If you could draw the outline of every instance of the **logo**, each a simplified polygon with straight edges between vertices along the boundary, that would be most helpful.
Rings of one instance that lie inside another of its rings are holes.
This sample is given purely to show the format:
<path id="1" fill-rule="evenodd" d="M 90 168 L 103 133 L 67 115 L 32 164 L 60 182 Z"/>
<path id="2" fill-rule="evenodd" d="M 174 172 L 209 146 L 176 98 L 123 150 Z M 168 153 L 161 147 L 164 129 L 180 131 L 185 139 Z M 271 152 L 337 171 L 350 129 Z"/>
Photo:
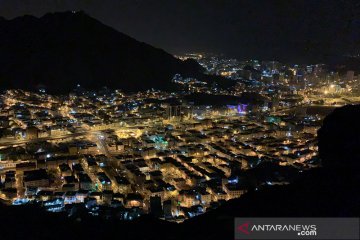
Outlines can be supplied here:
<path id="1" fill-rule="evenodd" d="M 249 227 L 250 223 L 248 222 L 246 223 L 245 223 L 237 227 L 237 231 L 241 232 L 248 235 L 250 234 L 249 231 Z"/>
<path id="2" fill-rule="evenodd" d="M 248 239 L 250 234 L 252 239 L 272 239 L 276 240 L 285 239 L 331 239 L 335 240 L 344 239 L 359 239 L 359 218 L 235 218 L 235 239 L 239 240 L 244 239 Z M 340 227 L 341 231 L 338 230 Z"/>
<path id="3" fill-rule="evenodd" d="M 300 236 L 316 236 L 317 232 L 316 231 L 316 225 L 304 225 L 296 224 L 292 225 L 284 224 L 251 224 L 248 222 L 242 224 L 237 226 L 237 231 L 249 235 L 251 231 L 252 232 L 296 232 Z"/>

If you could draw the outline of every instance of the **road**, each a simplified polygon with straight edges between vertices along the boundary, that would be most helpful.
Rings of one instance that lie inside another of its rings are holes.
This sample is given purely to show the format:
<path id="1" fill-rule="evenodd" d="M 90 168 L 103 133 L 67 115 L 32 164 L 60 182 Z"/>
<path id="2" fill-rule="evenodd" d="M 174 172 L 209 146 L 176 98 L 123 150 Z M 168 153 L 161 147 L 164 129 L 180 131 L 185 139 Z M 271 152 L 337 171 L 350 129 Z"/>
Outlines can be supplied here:
<path id="1" fill-rule="evenodd" d="M 53 136 L 45 137 L 34 139 L 28 139 L 16 140 L 18 139 L 10 140 L 0 140 L 0 147 L 12 146 L 23 145 L 27 143 L 33 143 L 42 141 L 53 140 L 57 140 L 70 138 L 74 138 L 83 136 L 87 136 L 93 134 L 99 134 L 102 132 L 98 130 L 87 130 L 79 132 L 71 133 L 64 135 Z"/>

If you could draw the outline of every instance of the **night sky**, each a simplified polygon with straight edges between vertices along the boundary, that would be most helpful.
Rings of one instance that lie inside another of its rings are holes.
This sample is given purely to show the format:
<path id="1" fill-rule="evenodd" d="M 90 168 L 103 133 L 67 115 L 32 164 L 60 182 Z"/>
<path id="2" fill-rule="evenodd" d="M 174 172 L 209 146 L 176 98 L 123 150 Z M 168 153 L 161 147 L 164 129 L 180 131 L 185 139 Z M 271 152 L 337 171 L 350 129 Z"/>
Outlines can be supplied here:
<path id="1" fill-rule="evenodd" d="M 49 12 L 72 10 L 83 10 L 91 16 L 112 27 L 139 40 L 164 49 L 172 53 L 180 53 L 192 51 L 203 51 L 224 54 L 241 58 L 284 59 L 291 58 L 295 61 L 301 61 L 315 56 L 326 55 L 358 54 L 360 47 L 360 26 L 359 1 L 325 0 L 292 1 L 252 0 L 245 1 L 237 0 L 127 0 L 120 1 L 106 0 L 0 0 L 0 15 L 8 19 L 27 14 L 34 15 L 39 17 Z"/>

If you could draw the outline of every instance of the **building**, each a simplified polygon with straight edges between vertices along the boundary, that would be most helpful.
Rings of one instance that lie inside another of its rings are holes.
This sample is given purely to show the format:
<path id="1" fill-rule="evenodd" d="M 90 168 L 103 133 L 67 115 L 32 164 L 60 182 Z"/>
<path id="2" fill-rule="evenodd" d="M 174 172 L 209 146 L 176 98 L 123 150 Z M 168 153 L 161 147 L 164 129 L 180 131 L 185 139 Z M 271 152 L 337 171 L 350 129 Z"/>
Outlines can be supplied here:
<path id="1" fill-rule="evenodd" d="M 23 180 L 24 187 L 49 187 L 50 183 L 49 181 L 49 177 L 45 169 L 38 169 L 40 170 L 24 171 L 24 175 Z"/>
<path id="2" fill-rule="evenodd" d="M 152 196 L 154 197 L 150 197 L 150 212 L 153 216 L 158 217 L 162 217 L 163 215 L 163 210 L 161 201 L 161 197 L 157 196 Z"/>
<path id="3" fill-rule="evenodd" d="M 348 82 L 352 82 L 354 79 L 354 73 L 355 75 L 354 71 L 347 71 L 346 76 L 346 81 Z"/>
<path id="4" fill-rule="evenodd" d="M 171 200 L 167 200 L 163 202 L 163 210 L 165 219 L 169 219 L 173 218 L 172 209 L 172 202 Z"/>
<path id="5" fill-rule="evenodd" d="M 225 184 L 224 187 L 224 191 L 227 193 L 228 199 L 238 198 L 247 191 L 246 190 L 243 186 L 242 186 L 238 184 Z"/>
<path id="6" fill-rule="evenodd" d="M 26 130 L 26 139 L 30 139 L 29 140 L 33 139 L 37 139 L 38 137 L 39 129 L 33 126 L 29 127 Z"/>
<path id="7" fill-rule="evenodd" d="M 166 111 L 166 118 L 169 120 L 176 119 L 180 117 L 181 117 L 181 105 L 175 104 L 169 104 L 168 106 L 167 104 Z"/>

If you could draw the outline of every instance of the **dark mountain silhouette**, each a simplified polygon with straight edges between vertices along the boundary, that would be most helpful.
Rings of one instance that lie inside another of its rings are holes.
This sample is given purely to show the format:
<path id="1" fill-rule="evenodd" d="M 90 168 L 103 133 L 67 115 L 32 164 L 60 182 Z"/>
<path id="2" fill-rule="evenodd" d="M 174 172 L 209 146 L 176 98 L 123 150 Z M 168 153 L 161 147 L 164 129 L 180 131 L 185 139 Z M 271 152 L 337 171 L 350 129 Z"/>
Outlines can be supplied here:
<path id="1" fill-rule="evenodd" d="M 176 72 L 185 76 L 204 77 L 202 73 L 203 69 L 193 60 L 183 61 L 179 60 L 162 50 L 138 41 L 103 24 L 83 12 L 64 12 L 62 13 L 49 13 L 40 18 L 29 16 L 18 17 L 12 20 L 6 20 L 0 17 L 0 82 L 3 89 L 10 88 L 35 89 L 40 86 L 44 86 L 55 92 L 61 91 L 65 92 L 73 88 L 78 84 L 86 88 L 95 89 L 105 86 L 122 89 L 126 91 L 141 90 L 152 88 L 166 88 L 171 87 L 171 79 Z"/>
<path id="2" fill-rule="evenodd" d="M 330 168 L 351 170 L 351 169 L 358 170 L 360 169 L 360 151 L 359 153 L 360 145 L 360 105 L 349 105 L 337 109 L 331 114 L 325 118 L 322 128 L 318 131 L 319 139 L 319 155 L 324 159 L 323 163 L 324 167 Z"/>
<path id="3" fill-rule="evenodd" d="M 170 223 L 154 219 L 149 216 L 145 216 L 133 222 L 108 221 L 97 218 L 82 217 L 82 221 L 66 218 L 65 214 L 58 215 L 47 213 L 42 210 L 30 206 L 14 207 L 5 207 L 0 205 L 0 228 L 2 239 L 96 239 L 100 238 L 107 239 L 118 235 L 122 239 L 234 239 L 234 217 L 360 217 L 360 171 L 359 167 L 360 157 L 357 153 L 360 146 L 360 105 L 356 106 L 348 106 L 334 110 L 324 121 L 323 125 L 319 131 L 319 151 L 323 166 L 322 168 L 306 172 L 293 183 L 286 186 L 269 187 L 265 189 L 250 192 L 238 199 L 232 200 L 217 209 L 179 224 Z"/>

